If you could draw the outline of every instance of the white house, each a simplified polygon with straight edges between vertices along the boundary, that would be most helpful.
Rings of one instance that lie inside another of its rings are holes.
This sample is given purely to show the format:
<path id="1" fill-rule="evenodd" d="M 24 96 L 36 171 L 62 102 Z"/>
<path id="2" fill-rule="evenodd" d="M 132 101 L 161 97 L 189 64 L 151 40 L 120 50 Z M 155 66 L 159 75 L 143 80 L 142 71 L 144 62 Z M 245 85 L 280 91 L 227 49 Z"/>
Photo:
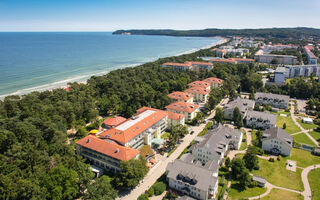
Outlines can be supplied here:
<path id="1" fill-rule="evenodd" d="M 292 148 L 293 142 L 292 136 L 287 133 L 282 129 L 278 127 L 273 127 L 275 128 L 268 129 L 263 132 L 262 141 L 262 147 L 264 151 L 272 153 L 277 155 L 280 154 L 285 156 L 289 156 Z"/>

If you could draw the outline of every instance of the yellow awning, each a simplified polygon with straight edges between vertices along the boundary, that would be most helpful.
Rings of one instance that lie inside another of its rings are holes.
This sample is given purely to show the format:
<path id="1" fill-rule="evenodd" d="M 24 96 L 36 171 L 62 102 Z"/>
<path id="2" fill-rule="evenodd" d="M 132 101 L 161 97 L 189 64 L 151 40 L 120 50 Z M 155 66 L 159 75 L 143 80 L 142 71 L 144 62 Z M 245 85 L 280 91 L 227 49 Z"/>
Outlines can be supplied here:
<path id="1" fill-rule="evenodd" d="M 92 130 L 88 133 L 95 134 L 99 131 L 95 129 Z"/>

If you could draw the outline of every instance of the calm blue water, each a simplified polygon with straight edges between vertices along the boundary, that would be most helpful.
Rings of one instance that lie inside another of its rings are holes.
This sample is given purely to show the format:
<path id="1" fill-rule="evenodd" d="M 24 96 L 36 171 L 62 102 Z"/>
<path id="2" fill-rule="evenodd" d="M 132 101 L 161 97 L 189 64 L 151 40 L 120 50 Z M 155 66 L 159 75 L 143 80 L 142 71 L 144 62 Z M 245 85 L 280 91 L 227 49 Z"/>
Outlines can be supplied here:
<path id="1" fill-rule="evenodd" d="M 93 75 L 102 75 L 114 69 L 140 64 L 157 59 L 157 58 L 175 55 L 190 51 L 194 51 L 219 41 L 217 38 L 201 38 L 179 37 L 155 36 L 129 36 L 113 35 L 110 33 L 0 33 L 0 98 L 8 94 L 24 94 L 36 90 L 40 90 L 49 89 L 65 85 L 69 82 L 78 81 L 84 81 Z"/>

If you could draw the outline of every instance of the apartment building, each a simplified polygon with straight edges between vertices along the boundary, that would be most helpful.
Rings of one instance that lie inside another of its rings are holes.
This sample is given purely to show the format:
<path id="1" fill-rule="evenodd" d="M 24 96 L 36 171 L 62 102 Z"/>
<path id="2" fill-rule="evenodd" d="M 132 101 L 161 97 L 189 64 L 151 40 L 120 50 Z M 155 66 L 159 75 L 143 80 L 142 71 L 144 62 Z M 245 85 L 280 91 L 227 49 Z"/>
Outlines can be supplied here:
<path id="1" fill-rule="evenodd" d="M 241 144 L 242 138 L 242 133 L 239 129 L 235 129 L 221 125 L 222 124 L 217 124 L 214 129 L 208 131 L 205 135 L 201 137 L 196 139 L 199 142 L 195 144 L 190 148 L 193 156 L 196 160 L 200 161 L 203 165 L 210 161 L 214 161 L 218 164 L 220 164 L 224 157 L 228 149 L 239 149 Z"/>
<path id="2" fill-rule="evenodd" d="M 304 77 L 310 77 L 313 73 L 314 75 L 315 76 L 320 77 L 320 65 L 315 64 L 313 65 L 301 65 L 285 66 L 286 72 L 285 74 L 286 78 Z"/>
<path id="3" fill-rule="evenodd" d="M 174 101 L 181 101 L 189 103 L 193 103 L 193 94 L 179 91 L 176 91 L 171 93 L 167 96 L 170 98 Z"/>
<path id="4" fill-rule="evenodd" d="M 266 63 L 270 64 L 273 60 L 277 60 L 278 64 L 290 65 L 294 65 L 297 64 L 297 57 L 295 56 L 287 55 L 283 55 L 265 54 L 260 54 L 261 52 L 257 53 L 259 54 L 256 53 L 254 57 L 255 60 L 260 63 Z"/>
<path id="5" fill-rule="evenodd" d="M 206 103 L 209 97 L 210 89 L 207 89 L 204 88 L 199 86 L 195 86 L 190 88 L 189 88 L 185 90 L 185 92 L 190 93 L 194 96 L 194 100 L 195 102 L 199 102 Z M 210 88 L 210 84 L 205 82 L 203 82 L 207 84 L 209 88 Z"/>
<path id="6" fill-rule="evenodd" d="M 285 83 L 286 77 L 286 68 L 284 67 L 277 67 L 274 73 L 274 82 L 279 83 Z"/>
<path id="7" fill-rule="evenodd" d="M 199 112 L 199 106 L 194 104 L 184 102 L 180 101 L 177 101 L 172 103 L 167 106 L 166 107 L 167 111 L 184 115 L 186 121 L 190 121 L 194 118 L 196 117 L 197 112 Z"/>
<path id="8" fill-rule="evenodd" d="M 270 152 L 277 155 L 280 154 L 286 156 L 290 156 L 291 149 L 293 145 L 293 141 L 292 136 L 287 133 L 282 129 L 278 127 L 273 127 L 275 128 L 268 129 L 263 132 L 262 141 L 262 147 L 266 152 Z"/>
<path id="9" fill-rule="evenodd" d="M 221 87 L 223 83 L 224 80 L 214 77 L 210 77 L 210 78 L 205 79 L 202 81 L 209 83 L 210 85 L 210 87 L 211 89 Z"/>
<path id="10" fill-rule="evenodd" d="M 206 165 L 202 165 L 202 163 L 198 161 L 195 161 L 192 155 L 188 153 L 189 154 L 184 154 L 181 158 L 174 161 L 168 164 L 166 169 L 167 179 L 169 187 L 193 198 L 203 200 L 214 199 L 217 194 L 218 188 L 218 169 L 219 165 L 214 162 L 207 163 Z"/>
<path id="11" fill-rule="evenodd" d="M 250 128 L 253 127 L 257 129 L 268 129 L 270 128 L 275 127 L 276 123 L 277 116 L 273 114 L 271 114 L 267 112 L 249 111 L 248 110 L 246 117 L 246 126 Z"/>
<path id="12" fill-rule="evenodd" d="M 76 142 L 76 150 L 77 154 L 82 156 L 87 159 L 93 164 L 103 169 L 111 172 L 116 173 L 120 171 L 120 161 L 128 161 L 132 159 L 138 158 L 140 152 L 138 150 L 128 147 L 123 146 L 116 143 L 115 141 L 107 139 L 102 139 L 97 137 L 93 135 L 89 135 L 81 139 Z"/>
<path id="13" fill-rule="evenodd" d="M 212 63 L 216 63 L 229 64 L 236 64 L 236 61 L 233 59 L 231 59 L 227 58 L 229 59 L 221 58 L 215 58 L 207 60 Z"/>
<path id="14" fill-rule="evenodd" d="M 306 45 L 305 47 L 304 45 L 304 52 L 306 53 L 308 61 L 308 64 L 312 65 L 317 64 L 317 58 L 312 51 L 314 48 L 314 47 L 310 45 Z"/>
<path id="15" fill-rule="evenodd" d="M 253 100 L 245 99 L 243 99 L 239 97 L 238 98 L 230 102 L 224 106 L 224 118 L 226 119 L 233 120 L 233 113 L 235 108 L 238 107 L 241 113 L 242 117 L 245 117 L 247 113 L 249 110 L 253 110 L 255 103 Z"/>
<path id="16" fill-rule="evenodd" d="M 174 70 L 179 71 L 191 70 L 192 71 L 210 70 L 213 69 L 213 64 L 209 62 L 199 62 L 187 61 L 184 63 L 166 63 L 162 64 L 162 67 L 169 67 Z"/>
<path id="17" fill-rule="evenodd" d="M 189 87 L 201 87 L 207 90 L 210 90 L 211 89 L 210 85 L 211 86 L 210 84 L 204 81 L 194 81 L 188 84 Z"/>
<path id="18" fill-rule="evenodd" d="M 282 95 L 269 93 L 261 93 L 259 92 L 255 94 L 255 100 L 256 104 L 263 105 L 269 105 L 275 108 L 278 108 L 283 109 L 287 108 L 289 103 L 290 97 L 286 95 Z"/>

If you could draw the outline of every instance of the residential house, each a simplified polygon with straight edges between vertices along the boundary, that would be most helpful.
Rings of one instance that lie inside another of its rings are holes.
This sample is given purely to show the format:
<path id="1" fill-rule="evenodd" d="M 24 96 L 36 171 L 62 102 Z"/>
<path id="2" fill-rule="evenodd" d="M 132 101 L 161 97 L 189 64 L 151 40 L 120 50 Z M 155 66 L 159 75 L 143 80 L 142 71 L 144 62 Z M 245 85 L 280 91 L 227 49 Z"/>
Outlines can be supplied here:
<path id="1" fill-rule="evenodd" d="M 193 94 L 194 98 L 195 103 L 196 102 L 199 102 L 206 103 L 209 97 L 210 90 L 199 86 L 195 86 L 190 88 L 189 88 L 185 90 L 185 92 Z M 211 85 L 205 82 L 206 84 L 210 86 Z"/>
<path id="2" fill-rule="evenodd" d="M 205 82 L 209 83 L 210 85 L 210 87 L 211 89 L 221 87 L 223 83 L 224 80 L 214 77 L 209 77 L 209 78 L 202 80 Z"/>
<path id="3" fill-rule="evenodd" d="M 253 109 L 255 104 L 256 103 L 252 100 L 247 99 L 243 99 L 239 97 L 238 98 L 230 102 L 224 106 L 224 118 L 226 119 L 233 120 L 233 113 L 235 108 L 238 107 L 241 113 L 243 119 L 245 117 L 248 111 Z"/>
<path id="4" fill-rule="evenodd" d="M 293 145 L 293 140 L 292 136 L 287 133 L 282 129 L 278 127 L 274 127 L 266 130 L 263 132 L 262 141 L 262 147 L 266 152 L 270 152 L 277 155 L 280 154 L 286 156 L 290 156 L 291 149 Z"/>
<path id="5" fill-rule="evenodd" d="M 196 117 L 197 112 L 199 112 L 199 106 L 194 104 L 184 102 L 180 101 L 176 101 L 178 102 L 174 102 L 167 106 L 166 107 L 167 111 L 184 115 L 186 121 L 190 121 L 194 118 Z"/>
<path id="6" fill-rule="evenodd" d="M 269 105 L 275 108 L 278 108 L 283 109 L 287 108 L 289 103 L 290 97 L 286 95 L 282 95 L 269 93 L 265 93 L 257 92 L 255 95 L 255 100 L 256 104 L 263 105 Z"/>
<path id="7" fill-rule="evenodd" d="M 169 63 L 171 62 L 162 64 L 162 67 L 166 67 L 166 68 L 168 67 L 172 69 L 173 70 L 177 71 L 181 71 L 192 70 L 192 65 L 189 63 Z"/>
<path id="8" fill-rule="evenodd" d="M 167 111 L 168 115 L 168 128 L 172 128 L 170 127 L 180 125 L 185 125 L 185 116 L 182 114 L 180 114 L 172 112 Z"/>
<path id="9" fill-rule="evenodd" d="M 170 98 L 174 100 L 175 101 L 181 101 L 189 103 L 193 103 L 193 94 L 188 93 L 179 91 L 176 91 L 171 93 L 167 96 Z"/>
<path id="10" fill-rule="evenodd" d="M 280 55 L 268 54 L 264 54 L 260 52 L 256 53 L 254 57 L 255 60 L 260 63 L 266 63 L 271 64 L 276 59 L 278 64 L 293 65 L 297 64 L 297 58 L 296 56 L 286 55 Z"/>
<path id="11" fill-rule="evenodd" d="M 320 81 L 320 65 L 316 64 L 312 65 L 301 65 L 285 66 L 286 72 L 286 78 L 304 77 L 309 77 L 313 74 L 315 76 L 317 76 L 319 81 Z"/>
<path id="12" fill-rule="evenodd" d="M 185 154 L 179 159 L 177 159 L 167 165 L 166 171 L 168 184 L 170 188 L 181 192 L 185 195 L 198 199 L 203 200 L 214 199 L 217 193 L 218 189 L 218 167 L 219 167 L 216 163 L 212 162 L 206 165 L 202 165 L 200 161 L 194 161 L 193 156 L 189 154 Z"/>
<path id="13" fill-rule="evenodd" d="M 190 148 L 195 159 L 205 164 L 210 161 L 214 161 L 218 164 L 220 164 L 226 153 L 228 149 L 239 149 L 241 144 L 242 138 L 242 133 L 240 130 L 231 128 L 230 127 L 226 127 L 218 123 L 215 128 L 209 131 L 203 136 L 197 139 L 198 142 Z"/>
<path id="14" fill-rule="evenodd" d="M 248 110 L 246 117 L 246 126 L 250 128 L 253 127 L 257 129 L 268 129 L 270 128 L 275 127 L 276 123 L 277 116 L 273 114 L 271 114 L 267 112 L 249 111 Z"/>

